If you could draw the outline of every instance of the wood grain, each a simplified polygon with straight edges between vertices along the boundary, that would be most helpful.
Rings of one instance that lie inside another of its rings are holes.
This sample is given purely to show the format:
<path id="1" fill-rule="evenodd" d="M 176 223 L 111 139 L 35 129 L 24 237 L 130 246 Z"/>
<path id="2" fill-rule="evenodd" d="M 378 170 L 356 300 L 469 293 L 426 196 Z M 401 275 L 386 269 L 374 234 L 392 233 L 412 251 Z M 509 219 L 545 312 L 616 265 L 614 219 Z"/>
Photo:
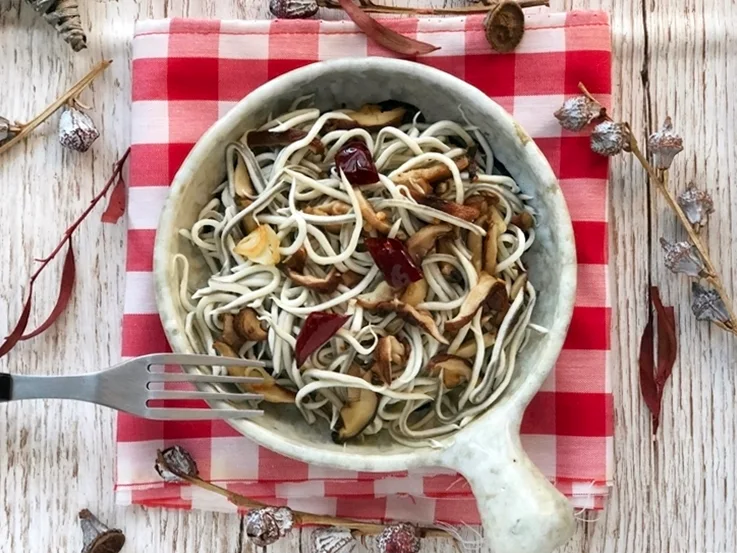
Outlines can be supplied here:
<path id="1" fill-rule="evenodd" d="M 616 485 L 604 513 L 582 513 L 576 535 L 561 551 L 568 553 L 618 552 L 681 553 L 737 551 L 737 388 L 735 339 L 693 319 L 687 301 L 688 283 L 664 270 L 657 239 L 684 237 L 661 199 L 650 193 L 642 170 L 626 156 L 612 161 L 610 202 L 613 323 L 611 387 L 615 395 Z M 82 98 L 93 101 L 102 137 L 87 155 L 64 151 L 55 140 L 55 117 L 1 159 L 0 248 L 5 260 L 0 265 L 0 330 L 9 329 L 20 310 L 24 285 L 36 257 L 50 251 L 65 228 L 106 181 L 112 164 L 129 144 L 130 40 L 135 19 L 158 17 L 267 18 L 266 0 L 88 0 L 81 5 L 91 47 L 77 56 L 55 36 L 51 28 L 21 0 L 0 0 L 0 115 L 27 120 L 104 56 L 116 61 Z M 730 237 L 737 235 L 737 221 L 730 216 L 737 200 L 732 176 L 737 168 L 735 109 L 727 98 L 737 87 L 736 36 L 731 28 L 737 19 L 737 3 L 720 0 L 552 0 L 552 9 L 601 8 L 611 12 L 614 55 L 613 113 L 646 135 L 670 113 L 685 138 L 686 149 L 673 166 L 672 184 L 680 190 L 690 180 L 712 192 L 717 206 L 708 231 L 708 245 L 730 291 L 737 278 Z M 88 507 L 129 535 L 126 550 L 159 553 L 256 553 L 244 538 L 240 518 L 233 515 L 115 507 L 112 493 L 113 413 L 96 406 L 51 401 L 0 406 L 0 552 L 76 551 L 82 546 L 76 524 L 76 511 Z M 119 350 L 123 291 L 124 227 L 101 224 L 96 213 L 80 228 L 75 240 L 79 270 L 77 289 L 66 315 L 45 335 L 24 344 L 0 362 L 0 371 L 52 374 L 107 366 Z M 636 366 L 638 339 L 647 319 L 646 290 L 651 283 L 660 286 L 665 303 L 676 305 L 680 343 L 679 359 L 665 394 L 661 431 L 653 443 L 648 414 L 639 396 Z M 41 321 L 53 303 L 60 266 L 55 264 L 40 280 L 32 321 Z M 310 530 L 303 530 L 269 548 L 272 553 L 311 552 Z M 426 540 L 422 552 L 451 553 L 455 549 L 445 540 Z M 428 5 L 458 5 L 460 1 L 422 0 Z M 341 18 L 340 12 L 323 10 L 324 18 Z"/>

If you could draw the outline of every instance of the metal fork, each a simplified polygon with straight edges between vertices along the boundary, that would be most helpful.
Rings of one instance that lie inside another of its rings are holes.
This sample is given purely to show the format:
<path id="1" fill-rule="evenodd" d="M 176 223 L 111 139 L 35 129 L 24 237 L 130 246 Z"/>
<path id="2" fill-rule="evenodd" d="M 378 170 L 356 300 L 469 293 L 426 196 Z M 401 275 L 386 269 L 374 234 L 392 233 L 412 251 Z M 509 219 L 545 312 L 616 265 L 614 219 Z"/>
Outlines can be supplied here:
<path id="1" fill-rule="evenodd" d="M 0 403 L 14 400 L 43 399 L 53 398 L 78 400 L 101 405 L 149 419 L 172 420 L 244 419 L 263 414 L 262 410 L 225 408 L 191 408 L 149 407 L 148 402 L 152 400 L 203 400 L 242 401 L 262 398 L 260 394 L 213 391 L 190 391 L 149 389 L 149 384 L 177 382 L 188 382 L 202 385 L 213 384 L 257 384 L 264 381 L 259 377 L 225 376 L 202 374 L 152 372 L 151 367 L 157 365 L 210 366 L 224 364 L 225 360 L 217 356 L 189 354 L 153 354 L 134 358 L 102 371 L 85 374 L 57 376 L 31 376 L 0 373 Z M 237 367 L 267 367 L 265 362 L 232 358 L 227 358 L 227 365 Z"/>

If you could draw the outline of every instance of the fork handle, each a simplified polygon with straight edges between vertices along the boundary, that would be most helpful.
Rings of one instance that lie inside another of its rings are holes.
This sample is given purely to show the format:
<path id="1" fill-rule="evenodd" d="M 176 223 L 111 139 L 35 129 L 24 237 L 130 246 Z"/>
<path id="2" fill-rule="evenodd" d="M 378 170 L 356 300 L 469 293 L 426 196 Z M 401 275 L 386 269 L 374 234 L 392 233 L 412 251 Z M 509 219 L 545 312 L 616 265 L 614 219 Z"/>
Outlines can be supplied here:
<path id="1" fill-rule="evenodd" d="M 91 401 L 94 396 L 96 381 L 91 374 L 79 375 L 51 376 L 25 375 L 13 375 L 6 373 L 0 373 L 0 402 L 5 402 L 13 400 L 42 399 L 69 399 L 85 401 Z"/>

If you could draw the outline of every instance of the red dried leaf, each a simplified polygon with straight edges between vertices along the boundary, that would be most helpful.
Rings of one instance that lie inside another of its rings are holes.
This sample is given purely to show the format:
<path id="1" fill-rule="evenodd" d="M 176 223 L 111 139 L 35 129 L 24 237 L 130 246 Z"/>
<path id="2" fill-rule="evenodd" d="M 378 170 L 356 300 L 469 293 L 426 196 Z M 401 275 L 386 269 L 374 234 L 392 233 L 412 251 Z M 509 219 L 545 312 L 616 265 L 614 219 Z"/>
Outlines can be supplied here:
<path id="1" fill-rule="evenodd" d="M 121 174 L 110 195 L 108 204 L 104 212 L 101 217 L 101 221 L 105 223 L 117 223 L 122 216 L 124 215 L 126 207 L 126 184 Z"/>
<path id="2" fill-rule="evenodd" d="M 0 357 L 6 355 L 17 343 L 21 338 L 27 326 L 29 318 L 32 301 L 33 287 L 33 283 L 30 283 L 27 298 L 21 315 L 15 327 L 0 346 Z"/>
<path id="3" fill-rule="evenodd" d="M 34 337 L 42 333 L 50 327 L 59 317 L 64 311 L 70 300 L 74 286 L 76 271 L 75 259 L 71 241 L 71 236 L 68 239 L 68 248 L 63 267 L 62 272 L 59 291 L 56 303 L 50 314 L 44 322 L 32 332 L 21 336 L 20 340 L 26 340 Z"/>
<path id="4" fill-rule="evenodd" d="M 356 25 L 370 38 L 388 50 L 401 54 L 410 56 L 427 54 L 441 48 L 436 46 L 409 38 L 394 31 L 381 24 L 374 19 L 351 0 L 339 0 L 341 7 Z"/>
<path id="5" fill-rule="evenodd" d="M 659 422 L 661 399 L 655 379 L 654 340 L 653 315 L 651 313 L 647 324 L 643 332 L 640 343 L 639 362 L 640 388 L 643 399 L 652 414 L 653 422 L 653 434 L 656 433 Z"/>
<path id="6" fill-rule="evenodd" d="M 665 307 L 662 303 L 657 287 L 651 287 L 651 300 L 657 313 L 657 336 L 658 340 L 657 345 L 657 370 L 655 374 L 655 380 L 661 395 L 664 387 L 671 374 L 677 355 L 677 341 L 675 325 L 675 315 L 673 306 Z"/>

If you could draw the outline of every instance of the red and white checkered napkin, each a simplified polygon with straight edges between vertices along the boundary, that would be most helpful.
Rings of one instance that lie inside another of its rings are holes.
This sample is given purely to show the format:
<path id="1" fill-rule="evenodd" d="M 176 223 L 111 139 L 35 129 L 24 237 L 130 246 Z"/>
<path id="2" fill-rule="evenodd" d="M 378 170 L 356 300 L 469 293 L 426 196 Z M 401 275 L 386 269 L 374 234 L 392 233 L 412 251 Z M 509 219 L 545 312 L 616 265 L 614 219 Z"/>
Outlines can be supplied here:
<path id="1" fill-rule="evenodd" d="M 560 180 L 573 220 L 579 264 L 579 287 L 572 324 L 556 368 L 529 407 L 522 425 L 523 443 L 535 463 L 578 507 L 601 508 L 612 478 L 612 402 L 609 367 L 610 299 L 607 282 L 607 159 L 590 152 L 587 135 L 564 132 L 551 115 L 565 98 L 575 94 L 580 80 L 606 104 L 610 94 L 610 38 L 607 14 L 596 12 L 527 15 L 525 38 L 513 54 L 493 54 L 484 38 L 481 16 L 387 20 L 388 26 L 443 48 L 416 61 L 440 68 L 478 87 L 511 112 L 541 147 Z M 270 78 L 314 61 L 349 56 L 392 55 L 371 42 L 349 22 L 297 21 L 200 21 L 172 20 L 139 22 L 133 43 L 133 101 L 125 304 L 123 324 L 123 358 L 169 349 L 157 314 L 152 281 L 152 247 L 160 211 L 175 172 L 201 134 L 240 99 Z M 156 450 L 179 443 L 193 454 L 204 477 L 263 501 L 315 512 L 362 518 L 479 523 L 474 501 L 466 481 L 456 475 L 431 470 L 387 475 L 347 472 L 306 465 L 260 448 L 223 422 L 152 422 L 121 414 L 118 419 L 116 490 L 118 503 L 230 511 L 236 509 L 218 496 L 189 487 L 163 484 L 153 469 Z"/>

